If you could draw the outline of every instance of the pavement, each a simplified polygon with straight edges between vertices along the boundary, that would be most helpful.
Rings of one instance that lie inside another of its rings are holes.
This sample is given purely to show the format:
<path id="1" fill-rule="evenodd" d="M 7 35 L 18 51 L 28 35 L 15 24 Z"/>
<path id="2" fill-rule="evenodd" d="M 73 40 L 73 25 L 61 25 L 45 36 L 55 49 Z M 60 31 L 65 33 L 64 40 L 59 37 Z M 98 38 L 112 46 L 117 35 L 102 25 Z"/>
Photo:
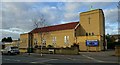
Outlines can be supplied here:
<path id="1" fill-rule="evenodd" d="M 80 52 L 80 54 L 78 55 L 66 55 L 52 54 L 43 54 L 41 57 L 41 54 L 34 53 L 30 53 L 30 55 L 27 53 L 22 54 L 18 55 L 3 55 L 2 58 L 2 62 L 5 63 L 34 63 L 32 64 L 39 63 L 47 64 L 56 63 L 120 63 L 119 60 L 120 62 L 119 58 L 120 60 L 120 58 L 115 56 L 114 50 L 110 50 L 110 51 L 95 52 Z"/>
<path id="2" fill-rule="evenodd" d="M 97 60 L 95 61 L 102 62 L 111 63 L 115 63 L 120 62 L 119 58 L 120 60 L 120 57 L 116 57 L 115 55 L 115 51 L 113 50 L 109 50 L 111 51 L 107 51 L 95 52 L 81 52 L 79 53 L 83 55 L 83 56 L 92 60 Z"/>

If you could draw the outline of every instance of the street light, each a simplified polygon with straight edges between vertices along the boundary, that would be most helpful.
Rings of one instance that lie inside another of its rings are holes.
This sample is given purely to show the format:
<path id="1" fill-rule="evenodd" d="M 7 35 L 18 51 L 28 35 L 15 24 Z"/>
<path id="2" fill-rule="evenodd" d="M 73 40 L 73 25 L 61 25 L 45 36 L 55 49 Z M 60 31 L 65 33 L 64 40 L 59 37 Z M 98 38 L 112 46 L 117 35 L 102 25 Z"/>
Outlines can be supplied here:
<path id="1" fill-rule="evenodd" d="M 41 44 L 41 57 L 42 55 L 42 42 Z"/>
<path id="2" fill-rule="evenodd" d="M 41 57 L 42 55 L 42 45 L 43 47 L 42 43 L 43 39 L 42 38 L 42 32 L 40 33 L 41 39 Z"/>

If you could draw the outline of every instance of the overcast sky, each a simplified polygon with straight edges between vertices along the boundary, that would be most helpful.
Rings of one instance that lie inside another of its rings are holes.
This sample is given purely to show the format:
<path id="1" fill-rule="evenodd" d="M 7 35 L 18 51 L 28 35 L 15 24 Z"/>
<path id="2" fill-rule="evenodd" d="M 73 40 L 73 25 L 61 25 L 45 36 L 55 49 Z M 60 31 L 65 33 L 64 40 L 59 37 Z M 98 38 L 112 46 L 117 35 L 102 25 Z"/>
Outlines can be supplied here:
<path id="1" fill-rule="evenodd" d="M 94 7 L 91 9 L 103 9 L 103 11 L 105 15 L 105 20 L 106 34 L 118 34 L 118 24 L 117 20 L 118 16 L 118 7 L 117 9 L 118 3 L 116 2 L 4 2 L 0 3 L 0 13 L 3 15 L 0 17 L 0 21 L 2 21 L 2 23 L 0 23 L 1 27 L 0 28 L 0 32 L 2 35 L 0 34 L 0 39 L 4 37 L 8 37 L 9 36 L 13 38 L 14 39 L 18 39 L 20 35 L 20 34 L 30 32 L 34 27 L 32 20 L 34 19 L 38 19 L 38 17 L 42 14 L 46 20 L 45 23 L 47 23 L 49 25 L 64 24 L 62 23 L 74 22 L 79 21 L 79 13 L 81 12 L 90 11 L 90 6 Z"/>

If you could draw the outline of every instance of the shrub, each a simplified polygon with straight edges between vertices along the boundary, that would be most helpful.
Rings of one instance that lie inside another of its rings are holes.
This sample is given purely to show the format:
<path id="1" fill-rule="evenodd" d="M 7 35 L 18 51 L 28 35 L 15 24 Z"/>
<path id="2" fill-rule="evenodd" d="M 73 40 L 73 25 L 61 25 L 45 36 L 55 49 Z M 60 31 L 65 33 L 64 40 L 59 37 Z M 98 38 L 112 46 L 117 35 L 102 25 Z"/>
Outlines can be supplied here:
<path id="1" fill-rule="evenodd" d="M 110 49 L 114 49 L 115 48 L 115 44 L 112 42 L 108 42 L 107 44 L 107 48 Z"/>
<path id="2" fill-rule="evenodd" d="M 34 48 L 38 48 L 38 45 L 35 45 Z"/>
<path id="3" fill-rule="evenodd" d="M 75 43 L 72 43 L 74 44 L 70 46 L 73 47 L 78 47 L 79 49 L 79 45 Z"/>
<path id="4" fill-rule="evenodd" d="M 107 48 L 110 49 L 115 49 L 116 44 L 117 45 L 120 45 L 120 43 L 118 42 L 108 42 L 107 44 Z"/>
<path id="5" fill-rule="evenodd" d="M 70 49 L 71 48 L 67 46 L 66 49 Z"/>
<path id="6" fill-rule="evenodd" d="M 42 48 L 46 48 L 46 46 L 42 46 Z M 37 47 L 40 48 L 41 48 L 41 44 L 40 46 Z"/>
<path id="7" fill-rule="evenodd" d="M 51 45 L 48 45 L 47 48 L 55 48 Z"/>
<path id="8" fill-rule="evenodd" d="M 119 42 L 115 42 L 114 41 L 115 45 L 120 45 L 120 43 Z"/>

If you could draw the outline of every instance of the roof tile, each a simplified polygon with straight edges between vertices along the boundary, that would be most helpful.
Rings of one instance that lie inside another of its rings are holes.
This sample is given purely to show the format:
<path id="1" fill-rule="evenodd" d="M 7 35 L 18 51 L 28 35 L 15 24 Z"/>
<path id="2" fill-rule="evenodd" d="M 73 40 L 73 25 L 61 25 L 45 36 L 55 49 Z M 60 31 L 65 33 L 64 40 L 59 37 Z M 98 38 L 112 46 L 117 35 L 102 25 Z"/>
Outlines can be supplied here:
<path id="1" fill-rule="evenodd" d="M 76 27 L 79 22 L 72 22 L 70 23 L 62 24 L 50 26 L 39 28 L 34 29 L 29 33 L 33 33 L 44 32 L 56 31 L 60 30 L 73 29 Z"/>

